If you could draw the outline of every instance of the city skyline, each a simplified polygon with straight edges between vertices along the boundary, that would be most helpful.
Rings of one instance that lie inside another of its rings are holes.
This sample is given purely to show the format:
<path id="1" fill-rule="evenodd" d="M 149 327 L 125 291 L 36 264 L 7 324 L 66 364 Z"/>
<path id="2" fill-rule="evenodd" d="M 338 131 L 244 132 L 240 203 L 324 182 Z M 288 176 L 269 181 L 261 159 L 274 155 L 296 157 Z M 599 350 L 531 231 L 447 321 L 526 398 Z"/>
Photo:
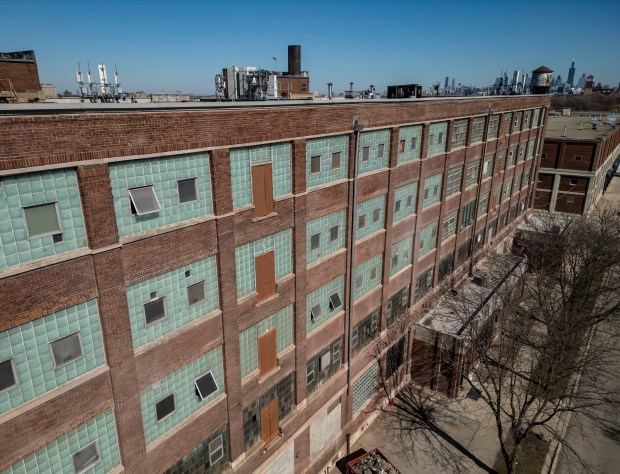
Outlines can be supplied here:
<path id="1" fill-rule="evenodd" d="M 323 1 L 300 5 L 272 2 L 267 9 L 256 9 L 255 3 L 237 2 L 234 9 L 221 4 L 207 6 L 200 2 L 186 1 L 172 7 L 166 2 L 132 2 L 131 6 L 111 1 L 108 11 L 91 13 L 75 2 L 45 3 L 32 1 L 4 5 L 5 16 L 15 20 L 4 25 L 0 36 L 3 51 L 35 50 L 41 82 L 55 84 L 59 92 L 76 90 L 75 71 L 79 60 L 84 72 L 88 61 L 93 71 L 98 63 L 107 64 L 109 72 L 117 64 L 123 89 L 127 91 L 214 93 L 214 75 L 232 64 L 287 71 L 287 45 L 298 44 L 302 47 L 302 70 L 310 70 L 310 90 L 324 93 L 331 81 L 337 94 L 348 89 L 351 81 L 355 90 L 364 90 L 372 83 L 380 93 L 390 84 L 419 83 L 425 88 L 438 82 L 442 85 L 446 76 L 463 85 L 488 86 L 506 69 L 510 78 L 514 69 L 529 73 L 543 64 L 565 78 L 574 57 L 577 76 L 593 74 L 596 81 L 615 87 L 620 79 L 620 63 L 609 61 L 602 47 L 617 43 L 620 39 L 616 20 L 620 15 L 620 5 L 607 1 L 597 2 L 597 8 L 581 9 L 578 2 L 521 3 L 517 9 L 508 3 L 478 2 L 475 6 L 446 2 L 441 9 L 425 4 L 413 7 L 402 2 L 383 2 L 380 9 L 372 2 L 339 2 L 336 6 Z M 94 18 L 99 27 L 92 28 L 88 17 Z M 554 25 L 564 25 L 562 32 L 554 30 Z M 36 11 L 38 15 L 24 15 L 24 11 Z M 562 33 L 576 40 L 563 40 Z"/>

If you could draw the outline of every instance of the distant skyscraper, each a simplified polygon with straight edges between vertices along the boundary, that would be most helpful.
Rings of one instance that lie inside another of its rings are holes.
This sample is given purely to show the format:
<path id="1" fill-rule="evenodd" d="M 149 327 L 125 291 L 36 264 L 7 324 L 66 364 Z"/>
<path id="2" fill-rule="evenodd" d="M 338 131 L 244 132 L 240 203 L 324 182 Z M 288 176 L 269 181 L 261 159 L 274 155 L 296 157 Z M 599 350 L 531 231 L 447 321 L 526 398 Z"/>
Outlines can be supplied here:
<path id="1" fill-rule="evenodd" d="M 455 89 L 455 78 L 452 78 L 451 90 L 454 91 Z"/>
<path id="2" fill-rule="evenodd" d="M 575 69 L 575 62 L 573 59 L 571 67 L 570 66 L 569 70 L 568 78 L 567 83 L 571 86 L 569 87 L 573 87 L 574 83 Z"/>
<path id="3" fill-rule="evenodd" d="M 585 87 L 586 79 L 586 75 L 584 72 L 577 83 L 577 87 L 582 89 Z"/>
<path id="4" fill-rule="evenodd" d="M 449 82 L 449 78 L 447 75 L 445 78 L 444 90 L 447 90 L 448 88 Z"/>

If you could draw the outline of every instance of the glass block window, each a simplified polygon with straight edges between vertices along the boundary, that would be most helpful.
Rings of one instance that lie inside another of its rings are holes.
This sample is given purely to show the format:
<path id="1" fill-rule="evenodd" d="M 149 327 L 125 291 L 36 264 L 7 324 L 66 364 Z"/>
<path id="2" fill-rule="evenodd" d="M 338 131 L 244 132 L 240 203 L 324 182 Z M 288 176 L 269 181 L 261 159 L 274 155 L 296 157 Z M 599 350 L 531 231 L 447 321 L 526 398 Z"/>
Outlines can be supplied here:
<path id="1" fill-rule="evenodd" d="M 522 143 L 519 145 L 518 152 L 518 162 L 526 161 L 525 160 L 525 155 L 527 143 Z"/>
<path id="2" fill-rule="evenodd" d="M 356 204 L 355 212 L 356 216 L 355 227 L 355 239 L 359 240 L 378 231 L 385 228 L 385 195 L 381 195 Z"/>
<path id="3" fill-rule="evenodd" d="M 292 193 L 291 157 L 292 153 L 291 143 L 286 142 L 230 149 L 232 191 L 234 207 L 244 206 L 252 203 L 251 167 L 255 165 L 272 164 L 273 197 L 275 198 Z"/>
<path id="4" fill-rule="evenodd" d="M 448 122 L 439 122 L 430 124 L 429 130 L 428 147 L 427 156 L 431 156 L 442 153 L 445 153 L 446 149 Z"/>
<path id="5" fill-rule="evenodd" d="M 434 267 L 430 267 L 419 275 L 416 280 L 416 287 L 415 300 L 420 301 L 433 287 L 433 281 Z"/>
<path id="6" fill-rule="evenodd" d="M 399 147 L 397 157 L 397 163 L 399 164 L 415 160 L 420 158 L 422 134 L 422 125 L 416 125 L 412 126 L 408 126 L 400 127 L 399 132 Z"/>
<path id="7" fill-rule="evenodd" d="M 173 465 L 166 470 L 163 474 L 183 474 L 190 473 L 215 474 L 223 471 L 229 464 L 228 460 L 229 456 L 228 436 L 226 424 L 217 430 L 202 442 L 196 446 Z"/>
<path id="8" fill-rule="evenodd" d="M 520 175 L 516 175 L 514 179 L 513 191 L 516 192 L 520 191 L 521 188 L 522 174 L 518 174 Z"/>
<path id="9" fill-rule="evenodd" d="M 363 319 L 356 325 L 353 327 L 351 335 L 351 349 L 353 356 L 377 337 L 379 332 L 379 310 L 377 309 Z"/>
<path id="10" fill-rule="evenodd" d="M 137 348 L 155 340 L 218 309 L 219 305 L 217 267 L 216 256 L 211 256 L 127 287 L 126 291 L 133 343 L 133 347 Z M 196 297 L 205 296 L 201 299 L 191 298 Z"/>
<path id="11" fill-rule="evenodd" d="M 333 296 L 337 294 L 342 302 L 344 295 L 344 276 L 339 276 L 325 285 L 315 290 L 307 295 L 306 315 L 307 331 L 308 333 L 321 325 L 339 313 L 343 310 L 343 306 L 338 306 L 333 304 Z"/>
<path id="12" fill-rule="evenodd" d="M 5 268 L 74 250 L 88 246 L 76 175 L 74 170 L 56 170 L 51 171 L 0 177 L 0 269 Z"/>
<path id="13" fill-rule="evenodd" d="M 441 190 L 443 175 L 443 173 L 440 173 L 429 177 L 425 179 L 424 184 L 424 193 L 422 207 L 424 209 L 436 203 L 441 201 Z"/>
<path id="14" fill-rule="evenodd" d="M 474 186 L 473 185 L 477 184 L 479 171 L 480 160 L 468 163 L 467 168 L 466 187 Z"/>
<path id="15" fill-rule="evenodd" d="M 353 270 L 354 284 L 353 294 L 355 301 L 373 289 L 381 284 L 382 278 L 382 274 L 383 254 L 379 254 L 355 266 Z"/>
<path id="16" fill-rule="evenodd" d="M 458 214 L 458 209 L 444 216 L 442 227 L 442 233 L 441 237 L 442 241 L 444 241 L 456 234 L 456 226 Z"/>
<path id="17" fill-rule="evenodd" d="M 284 277 L 292 272 L 292 230 L 288 229 L 275 234 L 266 236 L 257 240 L 235 248 L 236 279 L 237 283 L 237 297 L 240 298 L 256 290 L 255 257 L 271 251 L 275 251 L 275 275 L 276 281 Z"/>
<path id="18" fill-rule="evenodd" d="M 392 245 L 391 249 L 390 270 L 390 276 L 394 275 L 411 264 L 412 260 L 413 242 L 413 235 L 412 235 Z"/>
<path id="19" fill-rule="evenodd" d="M 141 391 L 140 396 L 141 408 L 145 439 L 148 445 L 180 423 L 206 404 L 224 392 L 224 382 L 221 345 L 202 355 L 161 378 L 158 382 L 147 387 Z M 157 419 L 156 405 L 170 395 L 174 395 L 175 404 L 174 411 L 161 420 Z M 207 395 L 203 393 L 202 398 L 197 390 L 196 381 L 202 378 L 210 372 L 215 390 Z"/>
<path id="20" fill-rule="evenodd" d="M 121 464 L 119 449 L 113 410 L 110 409 L 91 419 L 12 465 L 2 472 L 2 474 L 43 473 L 78 473 L 82 472 L 99 474 L 111 472 Z M 85 471 L 76 471 L 75 467 L 86 469 Z"/>
<path id="21" fill-rule="evenodd" d="M 437 240 L 437 229 L 438 225 L 437 221 L 432 223 L 421 229 L 420 233 L 419 244 L 419 251 L 418 258 L 421 258 L 436 248 Z"/>
<path id="22" fill-rule="evenodd" d="M 469 239 L 466 241 L 458 247 L 457 252 L 457 265 L 460 265 L 466 261 L 471 255 L 471 239 Z"/>
<path id="23" fill-rule="evenodd" d="M 388 378 L 392 376 L 398 369 L 403 363 L 405 358 L 405 337 L 403 336 L 393 345 L 387 350 L 386 357 L 386 377 Z"/>
<path id="24" fill-rule="evenodd" d="M 539 123 L 540 109 L 534 109 L 533 113 L 532 128 L 538 127 L 539 125 Z"/>
<path id="25" fill-rule="evenodd" d="M 488 126 L 487 137 L 489 141 L 498 137 L 499 126 L 500 116 L 499 114 L 495 114 L 490 117 Z"/>
<path id="26" fill-rule="evenodd" d="M 483 169 L 482 178 L 483 180 L 491 176 L 492 176 L 493 170 L 493 159 L 494 159 L 493 155 L 489 155 L 484 158 L 483 165 Z"/>
<path id="27" fill-rule="evenodd" d="M 339 336 L 316 355 L 308 360 L 306 367 L 307 393 L 310 394 L 332 377 L 342 366 L 342 354 L 343 342 L 342 337 Z"/>
<path id="28" fill-rule="evenodd" d="M 388 326 L 390 326 L 398 320 L 408 315 L 409 313 L 409 285 L 407 285 L 388 298 L 386 313 L 386 321 Z"/>
<path id="29" fill-rule="evenodd" d="M 529 185 L 529 182 L 531 169 L 526 169 L 523 175 L 522 183 L 523 187 L 525 187 Z"/>
<path id="30" fill-rule="evenodd" d="M 504 183 L 503 187 L 502 196 L 501 200 L 503 201 L 509 198 L 510 198 L 512 186 L 512 181 L 508 181 Z"/>
<path id="31" fill-rule="evenodd" d="M 506 165 L 506 169 L 510 167 L 515 165 L 516 157 L 516 146 L 513 146 L 509 148 L 508 157 Z"/>
<path id="32" fill-rule="evenodd" d="M 353 387 L 353 404 L 352 402 L 353 413 L 356 414 L 369 402 L 375 393 L 377 388 L 377 381 L 378 367 L 376 361 L 354 382 Z"/>
<path id="33" fill-rule="evenodd" d="M 7 412 L 101 366 L 106 364 L 99 316 L 96 299 L 91 299 L 5 331 L 0 332 L 0 361 L 2 366 L 0 372 L 0 415 Z M 14 383 L 10 385 L 12 373 Z"/>
<path id="34" fill-rule="evenodd" d="M 395 190 L 393 217 L 393 223 L 400 221 L 416 213 L 418 183 L 414 182 L 397 188 Z"/>
<path id="35" fill-rule="evenodd" d="M 312 263 L 337 251 L 345 247 L 346 219 L 346 214 L 344 209 L 307 222 L 306 229 L 306 241 L 307 245 L 306 254 L 308 264 Z"/>
<path id="36" fill-rule="evenodd" d="M 475 215 L 475 208 L 476 204 L 475 200 L 466 204 L 463 209 L 461 216 L 461 221 L 460 230 L 463 230 L 474 223 Z"/>
<path id="37" fill-rule="evenodd" d="M 240 369 L 242 378 L 254 371 L 258 369 L 258 337 L 275 328 L 276 330 L 276 350 L 278 354 L 293 344 L 293 306 L 289 305 L 264 319 L 258 323 L 242 331 L 239 336 L 240 350 Z"/>
<path id="38" fill-rule="evenodd" d="M 530 127 L 530 123 L 532 112 L 531 110 L 527 110 L 526 112 L 525 110 L 523 121 L 523 129 L 527 129 Z"/>
<path id="39" fill-rule="evenodd" d="M 532 139 L 528 141 L 527 154 L 527 158 L 529 158 L 533 157 L 534 153 L 535 140 L 533 139 Z"/>
<path id="40" fill-rule="evenodd" d="M 453 124 L 452 143 L 452 149 L 466 146 L 467 133 L 468 119 L 462 119 L 460 120 L 455 120 Z"/>
<path id="41" fill-rule="evenodd" d="M 446 188 L 446 197 L 456 193 L 460 192 L 463 169 L 462 165 L 448 169 Z"/>
<path id="42" fill-rule="evenodd" d="M 473 119 L 472 130 L 470 143 L 472 144 L 481 142 L 483 138 L 485 122 L 487 118 L 483 117 L 477 117 Z"/>
<path id="43" fill-rule="evenodd" d="M 133 160 L 114 163 L 110 163 L 110 177 L 119 237 L 123 237 L 207 215 L 213 214 L 212 189 L 208 152 L 203 152 L 142 160 Z M 193 186 L 196 199 L 185 200 L 191 198 L 189 181 L 194 181 Z"/>
<path id="44" fill-rule="evenodd" d="M 481 195 L 479 199 L 479 204 L 478 213 L 480 216 L 486 214 L 488 211 L 490 193 L 486 193 L 486 194 Z"/>
<path id="45" fill-rule="evenodd" d="M 512 133 L 514 133 L 520 131 L 521 127 L 522 112 L 520 111 L 514 113 L 514 118 L 513 122 Z"/>
<path id="46" fill-rule="evenodd" d="M 453 265 L 453 254 L 451 253 L 442 258 L 439 263 L 438 276 L 438 282 L 443 282 L 447 276 L 452 275 Z"/>
<path id="47" fill-rule="evenodd" d="M 348 166 L 349 135 L 339 135 L 341 136 L 324 137 L 308 139 L 306 143 L 306 185 L 308 188 L 342 180 L 347 178 Z M 319 170 L 313 173 L 312 166 L 312 162 L 313 158 L 317 163 L 316 166 Z"/>
<path id="48" fill-rule="evenodd" d="M 360 132 L 360 161 L 358 164 L 358 173 L 361 174 L 387 167 L 389 162 L 390 144 L 390 129 L 364 132 Z"/>

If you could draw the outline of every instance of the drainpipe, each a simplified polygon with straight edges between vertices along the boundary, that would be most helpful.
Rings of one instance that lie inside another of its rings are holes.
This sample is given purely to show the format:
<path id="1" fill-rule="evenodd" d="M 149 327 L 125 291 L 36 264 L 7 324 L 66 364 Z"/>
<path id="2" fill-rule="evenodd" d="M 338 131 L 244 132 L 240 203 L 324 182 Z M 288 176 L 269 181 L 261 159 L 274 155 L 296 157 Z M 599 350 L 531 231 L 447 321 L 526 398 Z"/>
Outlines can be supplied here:
<path id="1" fill-rule="evenodd" d="M 349 292 L 347 300 L 347 321 L 348 327 L 347 342 L 347 357 L 348 361 L 347 370 L 347 396 L 351 391 L 352 352 L 351 346 L 352 332 L 352 317 L 354 278 L 353 273 L 355 258 L 355 217 L 357 189 L 358 165 L 359 144 L 360 140 L 360 133 L 364 128 L 360 121 L 358 115 L 353 118 L 353 128 L 355 139 L 355 147 L 353 159 L 353 178 L 352 189 L 349 198 L 349 208 L 351 211 L 351 218 L 349 224 L 349 233 L 351 237 L 348 244 L 347 255 L 348 264 L 347 267 L 349 275 Z"/>
<path id="2" fill-rule="evenodd" d="M 470 244 L 470 251 L 469 276 L 473 276 L 475 242 L 476 236 L 476 229 L 478 217 L 479 201 L 482 185 L 482 179 L 484 167 L 484 163 L 487 146 L 488 130 L 491 116 L 493 115 L 493 110 L 489 107 L 483 135 L 483 145 L 479 168 L 478 181 L 474 211 L 474 221 L 471 241 Z M 488 207 L 490 203 L 487 201 L 487 218 L 488 216 Z M 484 244 L 485 233 L 482 236 Z M 494 166 L 494 162 L 490 165 Z M 492 179 L 494 175 L 492 171 Z M 492 189 L 491 187 L 490 193 L 492 193 Z"/>

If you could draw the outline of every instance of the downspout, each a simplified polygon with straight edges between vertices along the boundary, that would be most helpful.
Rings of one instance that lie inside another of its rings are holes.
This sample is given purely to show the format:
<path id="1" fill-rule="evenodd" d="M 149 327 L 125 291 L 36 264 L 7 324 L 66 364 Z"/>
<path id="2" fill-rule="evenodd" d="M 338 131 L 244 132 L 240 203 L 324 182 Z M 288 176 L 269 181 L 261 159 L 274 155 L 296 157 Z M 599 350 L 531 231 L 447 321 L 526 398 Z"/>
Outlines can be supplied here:
<path id="1" fill-rule="evenodd" d="M 353 159 L 353 176 L 352 189 L 349 198 L 349 206 L 351 218 L 349 224 L 349 234 L 351 237 L 348 244 L 347 255 L 347 268 L 349 276 L 349 290 L 346 307 L 348 328 L 347 341 L 347 358 L 348 362 L 347 369 L 347 396 L 351 391 L 352 355 L 351 341 L 352 339 L 352 310 L 354 298 L 353 297 L 354 280 L 353 271 L 355 259 L 355 244 L 356 240 L 355 235 L 355 218 L 357 190 L 358 164 L 360 133 L 364 127 L 359 121 L 359 117 L 355 116 L 353 119 L 353 130 L 355 138 L 355 147 Z"/>
<path id="2" fill-rule="evenodd" d="M 475 239 L 477 234 L 476 229 L 478 217 L 479 205 L 479 201 L 482 185 L 482 179 L 484 168 L 484 162 L 486 153 L 488 133 L 490 119 L 493 113 L 490 107 L 489 108 L 483 134 L 483 143 L 482 154 L 480 162 L 476 195 L 472 236 L 470 244 L 470 253 L 469 276 L 473 276 Z M 487 215 L 488 211 L 489 202 L 487 202 Z M 482 237 L 484 242 L 485 237 L 484 233 Z M 491 166 L 495 166 L 493 162 Z M 491 188 L 490 193 L 493 192 Z"/>

